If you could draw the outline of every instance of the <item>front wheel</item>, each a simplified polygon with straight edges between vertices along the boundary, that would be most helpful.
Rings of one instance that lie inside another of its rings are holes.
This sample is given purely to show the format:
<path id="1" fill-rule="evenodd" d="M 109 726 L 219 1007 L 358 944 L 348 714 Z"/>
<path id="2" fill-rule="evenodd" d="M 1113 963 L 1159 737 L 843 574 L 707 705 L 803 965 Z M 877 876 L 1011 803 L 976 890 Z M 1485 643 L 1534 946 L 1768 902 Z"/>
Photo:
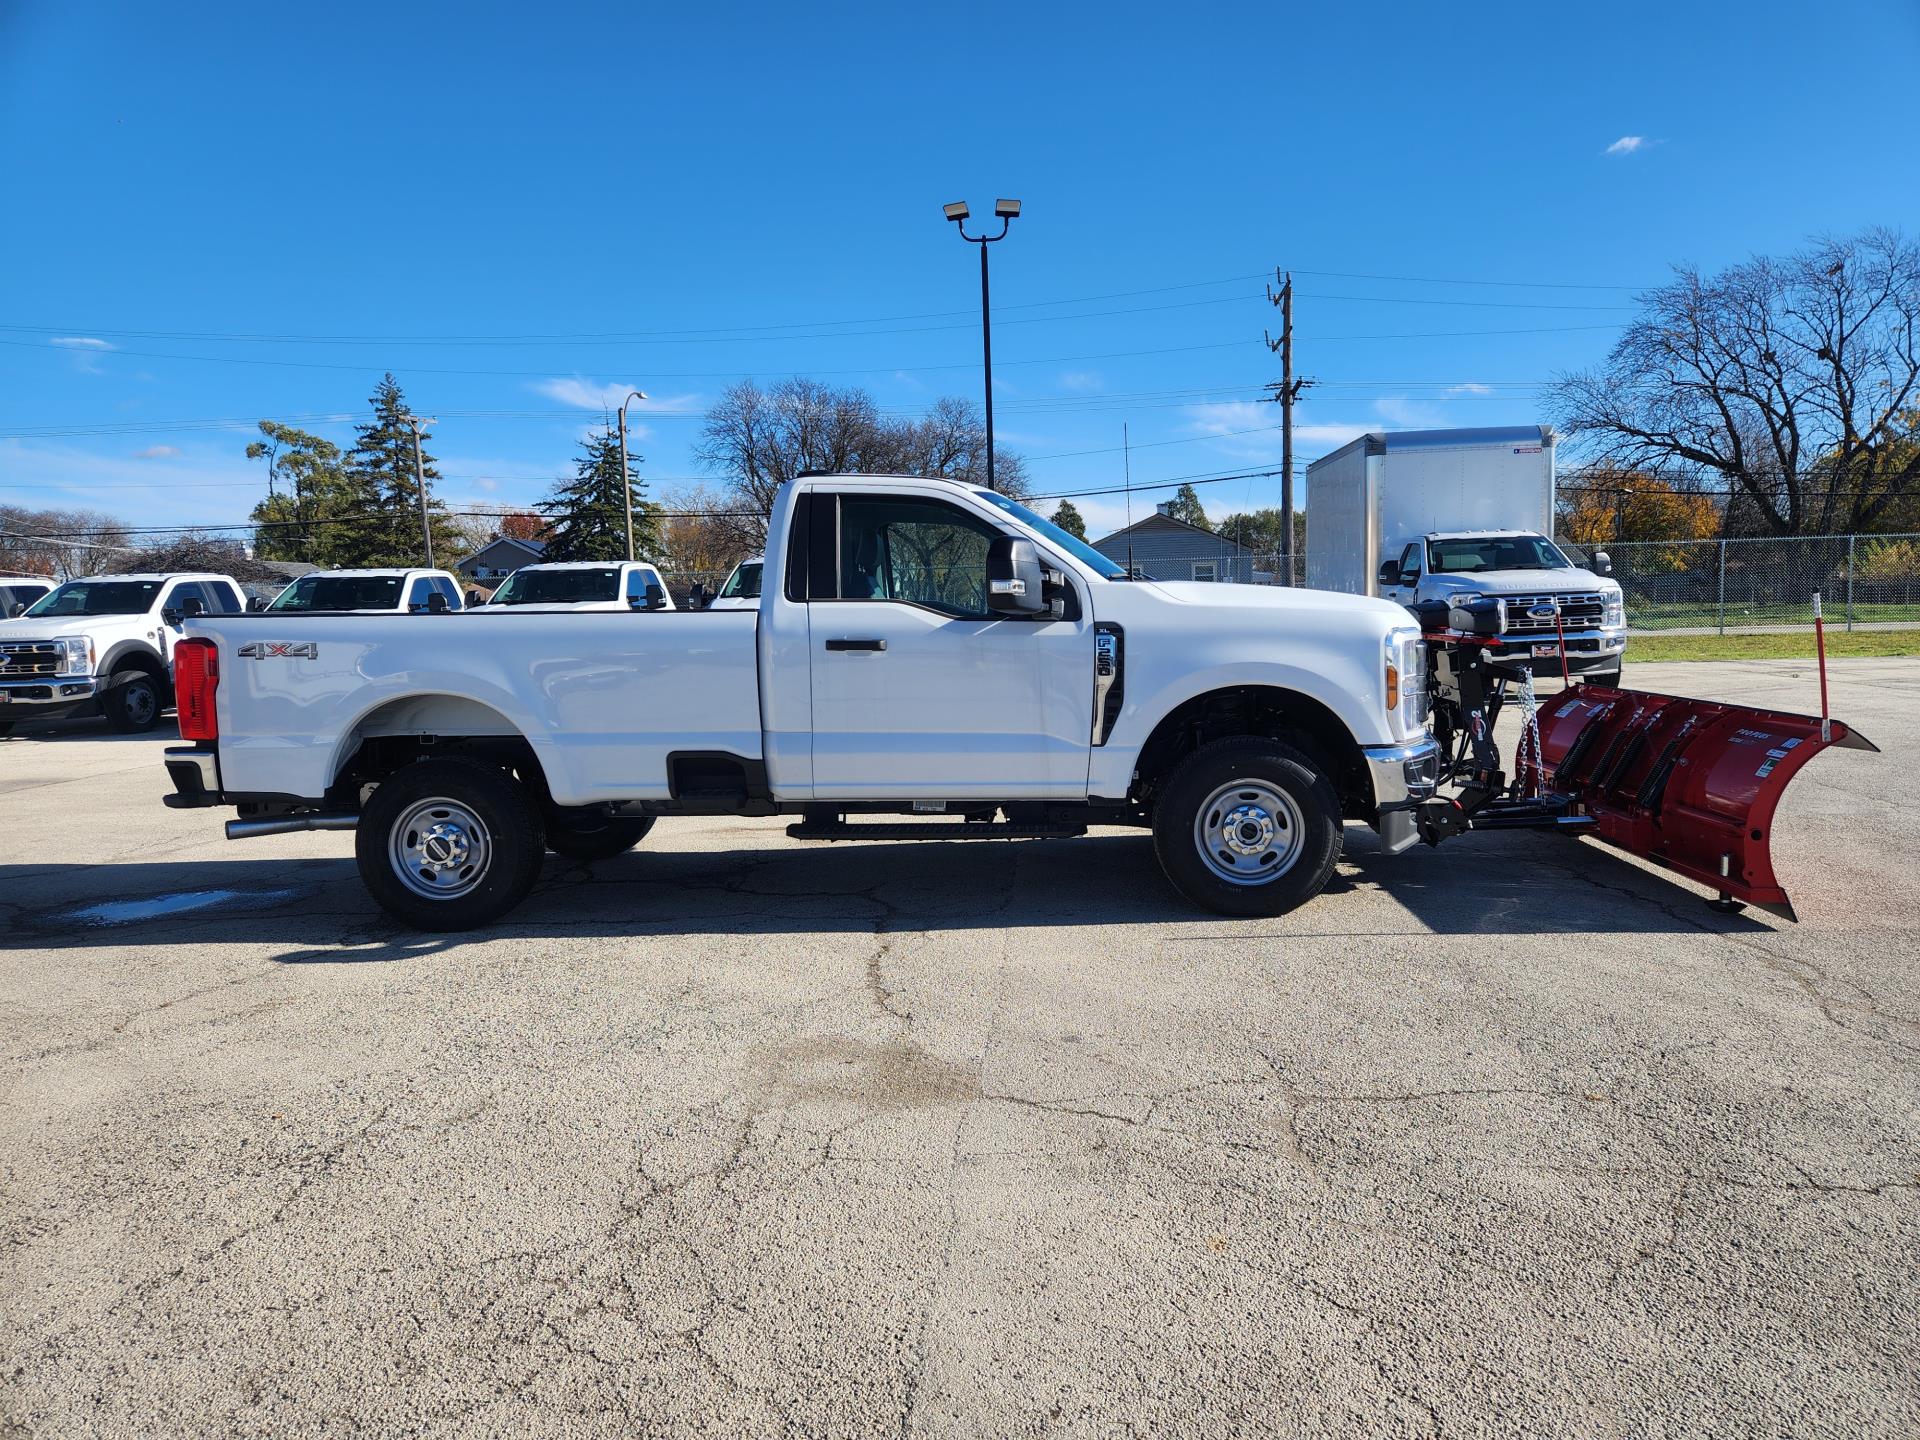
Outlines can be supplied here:
<path id="1" fill-rule="evenodd" d="M 519 903 L 537 879 L 545 850 L 540 817 L 525 788 L 503 770 L 470 760 L 449 758 L 412 762 L 379 785 L 367 803 L 356 832 L 356 859 L 363 881 L 375 900 L 395 918 L 421 929 L 444 932 L 465 930 L 489 923 Z"/>
<path id="2" fill-rule="evenodd" d="M 654 816 L 618 817 L 599 816 L 594 819 L 568 822 L 556 818 L 547 825 L 546 847 L 569 859 L 586 862 L 610 858 L 628 850 L 642 841 L 654 826 Z"/>
<path id="3" fill-rule="evenodd" d="M 159 721 L 162 711 L 160 687 L 154 677 L 145 671 L 125 671 L 113 675 L 101 700 L 102 711 L 111 729 L 120 734 L 142 733 L 152 729 Z"/>
<path id="4" fill-rule="evenodd" d="M 1186 757 L 1169 776 L 1154 807 L 1154 849 L 1169 880 L 1186 898 L 1218 913 L 1236 916 L 1276 916 L 1318 895 L 1330 878 L 1341 850 L 1342 822 L 1339 799 L 1316 763 L 1289 745 L 1265 738 L 1245 737 L 1211 742 Z"/>
<path id="5" fill-rule="evenodd" d="M 1585 682 L 1597 686 L 1616 689 L 1620 688 L 1622 680 L 1622 670 L 1616 669 L 1608 672 L 1593 672 L 1582 678 Z"/>

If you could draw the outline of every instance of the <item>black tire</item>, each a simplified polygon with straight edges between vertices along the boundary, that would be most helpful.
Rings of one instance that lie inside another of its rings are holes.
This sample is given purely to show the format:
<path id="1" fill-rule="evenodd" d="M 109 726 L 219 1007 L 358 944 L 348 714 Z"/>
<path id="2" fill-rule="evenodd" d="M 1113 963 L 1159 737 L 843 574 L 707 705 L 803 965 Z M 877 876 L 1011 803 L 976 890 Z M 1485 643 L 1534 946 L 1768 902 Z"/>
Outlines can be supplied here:
<path id="1" fill-rule="evenodd" d="M 575 818 L 566 821 L 551 817 L 546 828 L 546 847 L 556 853 L 573 860 L 587 862 L 610 858 L 632 848 L 643 840 L 653 827 L 656 817 L 613 817 L 601 816 L 593 819 Z"/>
<path id="2" fill-rule="evenodd" d="M 1318 764 L 1300 751 L 1281 742 L 1258 736 L 1211 741 L 1182 760 L 1165 782 L 1154 808 L 1154 850 L 1169 881 L 1189 900 L 1218 913 L 1235 916 L 1277 916 L 1316 896 L 1327 885 L 1341 852 L 1343 830 L 1340 800 Z M 1217 838 L 1204 854 L 1201 836 L 1211 830 Z M 1223 878 L 1228 869 L 1240 879 Z"/>
<path id="3" fill-rule="evenodd" d="M 475 760 L 447 758 L 411 762 L 379 785 L 367 803 L 356 832 L 356 859 L 363 882 L 374 899 L 392 916 L 419 929 L 440 932 L 463 931 L 489 923 L 520 903 L 538 877 L 545 853 L 540 814 L 524 786 L 502 769 Z M 409 850 L 420 858 L 418 866 L 403 874 L 402 862 Z"/>
<path id="4" fill-rule="evenodd" d="M 129 670 L 114 673 L 100 699 L 101 709 L 111 729 L 120 734 L 143 733 L 152 729 L 159 723 L 164 706 L 160 683 L 147 671 Z"/>
<path id="5" fill-rule="evenodd" d="M 1610 672 L 1593 672 L 1583 677 L 1585 683 L 1616 689 L 1620 687 L 1622 679 L 1622 671 L 1618 669 Z"/>
<path id="6" fill-rule="evenodd" d="M 0 721 L 0 737 L 4 737 L 10 734 L 14 728 L 16 722 L 10 721 Z"/>

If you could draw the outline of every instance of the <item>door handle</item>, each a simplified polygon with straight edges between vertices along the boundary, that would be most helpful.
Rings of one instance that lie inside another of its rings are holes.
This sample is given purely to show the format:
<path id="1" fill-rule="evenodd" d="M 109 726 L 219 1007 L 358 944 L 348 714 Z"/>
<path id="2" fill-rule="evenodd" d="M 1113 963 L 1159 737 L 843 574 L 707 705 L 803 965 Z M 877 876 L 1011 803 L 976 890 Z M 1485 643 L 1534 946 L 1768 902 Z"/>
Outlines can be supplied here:
<path id="1" fill-rule="evenodd" d="M 831 652 L 848 652 L 852 651 L 881 652 L 887 649 L 886 639 L 829 639 L 824 642 L 824 648 Z"/>

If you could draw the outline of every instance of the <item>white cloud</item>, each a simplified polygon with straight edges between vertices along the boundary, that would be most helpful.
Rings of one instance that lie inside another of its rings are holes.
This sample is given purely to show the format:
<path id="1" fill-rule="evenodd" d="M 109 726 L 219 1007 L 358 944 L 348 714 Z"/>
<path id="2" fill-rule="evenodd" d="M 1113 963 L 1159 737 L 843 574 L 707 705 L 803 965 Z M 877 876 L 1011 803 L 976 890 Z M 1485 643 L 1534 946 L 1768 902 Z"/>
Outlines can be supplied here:
<path id="1" fill-rule="evenodd" d="M 1448 397 L 1458 396 L 1482 396 L 1494 394 L 1492 386 L 1474 382 L 1467 382 L 1447 387 L 1442 393 Z"/>
<path id="2" fill-rule="evenodd" d="M 1063 390 L 1083 393 L 1099 391 L 1104 388 L 1104 382 L 1100 374 L 1089 372 L 1066 372 L 1060 376 L 1059 384 Z"/>
<path id="3" fill-rule="evenodd" d="M 152 445 L 135 453 L 135 458 L 149 460 L 177 458 L 181 453 L 178 448 L 167 445 Z"/>
<path id="4" fill-rule="evenodd" d="M 537 381 L 529 387 L 548 398 L 573 407 L 610 413 L 617 410 L 624 399 L 639 387 L 627 382 L 596 383 L 583 377 L 573 376 Z M 697 414 L 703 408 L 702 397 L 692 392 L 670 396 L 655 396 L 635 401 L 628 413 Z"/>
<path id="5" fill-rule="evenodd" d="M 491 478 L 481 477 L 475 477 L 472 482 L 477 488 L 486 493 L 493 493 L 497 491 L 499 482 Z"/>
<path id="6" fill-rule="evenodd" d="M 49 344 L 63 348 L 112 351 L 118 347 L 105 340 L 93 337 L 75 336 L 73 337 L 52 337 Z"/>
<path id="7" fill-rule="evenodd" d="M 1608 155 L 1629 155 L 1640 151 L 1653 143 L 1647 137 L 1636 135 L 1624 135 L 1606 147 L 1604 153 Z"/>

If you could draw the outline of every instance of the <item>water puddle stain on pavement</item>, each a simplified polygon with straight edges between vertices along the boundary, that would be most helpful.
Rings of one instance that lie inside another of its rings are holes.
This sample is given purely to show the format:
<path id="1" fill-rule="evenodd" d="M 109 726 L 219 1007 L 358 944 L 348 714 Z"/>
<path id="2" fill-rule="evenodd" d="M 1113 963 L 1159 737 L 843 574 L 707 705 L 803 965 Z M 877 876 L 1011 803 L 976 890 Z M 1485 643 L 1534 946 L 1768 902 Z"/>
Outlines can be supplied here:
<path id="1" fill-rule="evenodd" d="M 55 920 L 97 926 L 119 925 L 181 914 L 244 900 L 256 905 L 286 899 L 298 893 L 294 890 L 248 891 L 225 889 L 210 889 L 180 892 L 129 900 L 106 902 L 66 911 L 50 918 Z"/>

